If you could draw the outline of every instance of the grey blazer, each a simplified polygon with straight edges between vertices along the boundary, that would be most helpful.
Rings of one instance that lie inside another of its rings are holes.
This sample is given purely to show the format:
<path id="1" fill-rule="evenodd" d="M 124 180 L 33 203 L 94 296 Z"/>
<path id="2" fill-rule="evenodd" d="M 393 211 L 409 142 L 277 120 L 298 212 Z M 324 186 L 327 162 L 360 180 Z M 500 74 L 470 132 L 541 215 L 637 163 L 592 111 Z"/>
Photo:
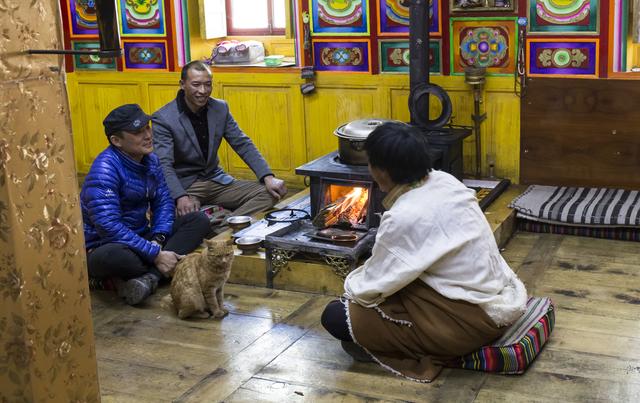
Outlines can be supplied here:
<path id="1" fill-rule="evenodd" d="M 154 151 L 158 156 L 162 165 L 167 184 L 174 200 L 187 194 L 186 190 L 197 180 L 212 180 L 221 184 L 230 184 L 234 179 L 222 170 L 219 164 L 218 150 L 223 138 L 253 171 L 259 180 L 272 173 L 268 165 L 248 136 L 242 132 L 230 113 L 228 105 L 224 100 L 209 98 L 207 117 L 210 137 L 207 156 L 202 154 L 194 129 L 187 115 L 179 111 L 176 100 L 172 101 L 157 111 L 152 115 Z"/>

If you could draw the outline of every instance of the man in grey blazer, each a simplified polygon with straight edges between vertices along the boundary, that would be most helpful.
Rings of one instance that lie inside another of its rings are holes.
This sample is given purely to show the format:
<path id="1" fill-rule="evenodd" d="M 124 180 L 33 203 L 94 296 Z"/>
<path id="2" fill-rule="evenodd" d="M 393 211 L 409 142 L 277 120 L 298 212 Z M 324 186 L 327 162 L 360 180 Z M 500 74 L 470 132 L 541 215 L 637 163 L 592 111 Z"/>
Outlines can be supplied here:
<path id="1" fill-rule="evenodd" d="M 181 73 L 180 88 L 176 98 L 152 115 L 154 150 L 160 159 L 171 195 L 176 203 L 177 214 L 180 216 L 198 210 L 201 205 L 215 204 L 232 211 L 233 215 L 248 215 L 271 208 L 287 191 L 284 181 L 275 177 L 264 159 L 248 136 L 243 133 L 230 113 L 227 103 L 222 100 L 211 98 L 212 86 L 212 74 L 208 65 L 200 61 L 193 61 L 184 66 Z M 237 180 L 225 173 L 219 165 L 218 151 L 223 138 L 255 173 L 258 181 Z"/>

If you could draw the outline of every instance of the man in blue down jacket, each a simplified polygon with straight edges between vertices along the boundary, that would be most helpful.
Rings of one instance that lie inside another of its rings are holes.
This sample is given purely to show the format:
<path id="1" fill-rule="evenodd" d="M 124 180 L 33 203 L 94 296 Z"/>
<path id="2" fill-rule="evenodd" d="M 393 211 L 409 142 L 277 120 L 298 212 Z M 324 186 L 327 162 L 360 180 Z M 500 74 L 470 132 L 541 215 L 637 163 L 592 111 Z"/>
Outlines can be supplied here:
<path id="1" fill-rule="evenodd" d="M 138 304 L 155 291 L 159 280 L 164 277 L 170 277 L 179 259 L 196 248 L 209 231 L 209 221 L 202 212 L 193 212 L 175 219 L 175 206 L 166 184 L 158 158 L 153 152 L 152 132 L 149 124 L 150 118 L 137 104 L 128 104 L 119 107 L 110 112 L 103 122 L 108 140 L 110 144 L 94 161 L 83 185 L 80 197 L 83 217 L 89 276 L 93 283 L 106 279 L 113 279 L 118 293 L 130 305 Z"/>

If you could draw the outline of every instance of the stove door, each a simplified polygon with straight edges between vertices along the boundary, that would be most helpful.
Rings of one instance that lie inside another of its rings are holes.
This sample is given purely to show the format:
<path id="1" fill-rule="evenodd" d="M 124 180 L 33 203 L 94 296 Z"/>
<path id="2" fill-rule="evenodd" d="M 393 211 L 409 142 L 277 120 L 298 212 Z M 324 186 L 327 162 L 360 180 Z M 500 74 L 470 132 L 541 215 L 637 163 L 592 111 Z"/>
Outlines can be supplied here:
<path id="1" fill-rule="evenodd" d="M 346 228 L 365 229 L 378 226 L 380 218 L 376 213 L 382 213 L 381 199 L 382 193 L 374 182 L 362 181 L 339 180 L 328 178 L 321 178 L 314 189 L 312 184 L 311 197 L 312 215 L 315 219 L 318 214 L 323 213 L 322 220 L 328 228 L 333 226 Z"/>

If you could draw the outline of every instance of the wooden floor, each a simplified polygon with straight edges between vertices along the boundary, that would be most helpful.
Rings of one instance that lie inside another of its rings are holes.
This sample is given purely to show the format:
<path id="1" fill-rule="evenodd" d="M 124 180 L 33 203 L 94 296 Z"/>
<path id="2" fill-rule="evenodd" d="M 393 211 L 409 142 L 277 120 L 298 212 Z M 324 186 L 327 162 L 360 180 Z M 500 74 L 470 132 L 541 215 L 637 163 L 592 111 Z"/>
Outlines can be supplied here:
<path id="1" fill-rule="evenodd" d="M 332 297 L 236 285 L 227 285 L 226 302 L 231 314 L 221 321 L 207 320 L 180 321 L 162 307 L 161 298 L 167 291 L 166 287 L 140 308 L 126 307 L 109 292 L 92 293 L 100 384 L 103 401 L 159 402 L 163 401 L 196 402 L 399 401 L 489 402 L 510 401 L 584 402 L 589 401 L 640 402 L 640 243 L 517 232 L 505 249 L 503 254 L 527 286 L 530 294 L 552 296 L 557 308 L 555 330 L 540 356 L 524 376 L 500 376 L 465 370 L 446 369 L 432 384 L 419 384 L 394 376 L 374 364 L 355 363 L 319 325 L 320 312 Z"/>

